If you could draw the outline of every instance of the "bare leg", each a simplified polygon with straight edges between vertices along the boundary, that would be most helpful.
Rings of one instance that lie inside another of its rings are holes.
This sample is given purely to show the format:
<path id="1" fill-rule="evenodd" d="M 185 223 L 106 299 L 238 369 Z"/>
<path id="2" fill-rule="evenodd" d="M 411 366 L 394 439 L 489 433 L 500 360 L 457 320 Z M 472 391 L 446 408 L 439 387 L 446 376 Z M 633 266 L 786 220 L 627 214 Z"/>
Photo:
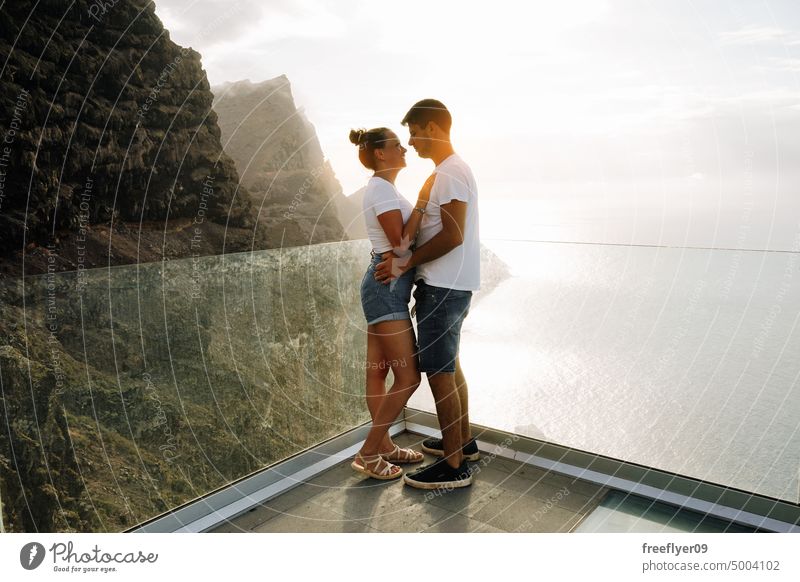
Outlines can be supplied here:
<path id="1" fill-rule="evenodd" d="M 377 413 L 386 395 L 386 380 L 390 367 L 380 344 L 376 325 L 368 325 L 366 369 L 366 396 L 367 406 L 374 424 Z M 381 451 L 392 450 L 394 446 L 387 431 L 379 447 Z"/>
<path id="2" fill-rule="evenodd" d="M 458 390 L 454 373 L 438 373 L 427 376 L 435 400 L 438 420 L 441 428 L 444 453 L 444 457 L 449 465 L 454 468 L 459 467 L 463 460 L 462 448 L 463 444 L 461 432 L 462 413 Z"/>
<path id="3" fill-rule="evenodd" d="M 384 397 L 379 408 L 373 416 L 373 425 L 361 450 L 363 456 L 391 452 L 393 445 L 387 448 L 381 447 L 388 437 L 387 432 L 392 423 L 396 420 L 409 399 L 420 383 L 420 375 L 415 354 L 416 350 L 413 328 L 410 320 L 399 320 L 382 322 L 374 325 L 374 334 L 385 360 L 389 362 L 394 376 L 394 383 Z"/>
<path id="4" fill-rule="evenodd" d="M 471 432 L 469 418 L 469 412 L 468 389 L 465 377 L 462 370 L 459 357 L 457 355 L 455 363 L 455 380 L 462 413 L 460 427 L 462 443 L 467 443 L 471 438 Z"/>

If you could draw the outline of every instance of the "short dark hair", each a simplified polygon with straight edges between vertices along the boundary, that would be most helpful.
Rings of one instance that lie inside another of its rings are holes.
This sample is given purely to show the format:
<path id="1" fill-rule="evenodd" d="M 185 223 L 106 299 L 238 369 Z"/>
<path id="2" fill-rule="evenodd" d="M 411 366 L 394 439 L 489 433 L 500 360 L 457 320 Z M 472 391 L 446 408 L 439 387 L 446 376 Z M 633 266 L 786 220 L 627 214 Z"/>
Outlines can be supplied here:
<path id="1" fill-rule="evenodd" d="M 404 126 L 414 124 L 424 128 L 430 122 L 435 122 L 444 132 L 449 133 L 452 123 L 452 118 L 450 113 L 443 103 L 434 99 L 423 99 L 412 106 L 403 119 L 401 123 Z"/>
<path id="2" fill-rule="evenodd" d="M 383 148 L 388 138 L 389 129 L 384 127 L 379 127 L 368 130 L 362 129 L 354 129 L 350 131 L 349 136 L 350 142 L 358 146 L 359 154 L 359 159 L 364 166 L 369 169 L 375 170 L 375 161 L 374 150 Z"/>

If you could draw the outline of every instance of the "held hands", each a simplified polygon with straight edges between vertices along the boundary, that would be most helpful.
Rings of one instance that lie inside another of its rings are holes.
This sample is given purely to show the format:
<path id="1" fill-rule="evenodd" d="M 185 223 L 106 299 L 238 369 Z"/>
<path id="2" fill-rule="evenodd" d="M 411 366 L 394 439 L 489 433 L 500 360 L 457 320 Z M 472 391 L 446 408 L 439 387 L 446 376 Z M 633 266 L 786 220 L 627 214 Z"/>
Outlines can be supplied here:
<path id="1" fill-rule="evenodd" d="M 412 241 L 406 234 L 402 239 L 399 247 L 395 247 L 392 254 L 376 265 L 374 276 L 379 282 L 386 284 L 392 283 L 406 272 L 412 255 L 410 248 Z"/>
<path id="2" fill-rule="evenodd" d="M 398 257 L 394 254 L 389 255 L 386 259 L 376 265 L 375 269 L 374 278 L 378 281 L 384 284 L 390 284 L 405 273 L 412 253 L 410 251 L 406 251 L 403 256 Z"/>

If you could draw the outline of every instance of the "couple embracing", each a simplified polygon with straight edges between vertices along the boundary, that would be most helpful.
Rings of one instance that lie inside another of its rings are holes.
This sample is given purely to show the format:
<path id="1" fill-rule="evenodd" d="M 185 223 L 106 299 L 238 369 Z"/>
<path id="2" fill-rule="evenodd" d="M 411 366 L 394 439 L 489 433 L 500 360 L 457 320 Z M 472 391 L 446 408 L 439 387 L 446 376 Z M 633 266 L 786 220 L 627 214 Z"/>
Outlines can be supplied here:
<path id="1" fill-rule="evenodd" d="M 363 207 L 369 239 L 372 245 L 371 262 L 361 284 L 362 304 L 368 327 L 366 397 L 373 424 L 351 467 L 357 471 L 377 479 L 395 479 L 403 476 L 407 485 L 425 489 L 465 487 L 473 481 L 466 462 L 479 459 L 477 444 L 470 434 L 467 386 L 458 358 L 462 323 L 469 310 L 472 293 L 480 287 L 480 267 L 477 190 L 472 171 L 455 152 L 450 140 L 451 114 L 438 100 L 426 99 L 415 104 L 400 123 L 409 128 L 409 143 L 420 157 L 433 160 L 436 169 L 424 184 L 413 208 L 393 185 L 400 170 L 405 167 L 405 148 L 395 133 L 386 128 L 350 131 L 350 139 L 358 148 L 359 161 L 374 172 L 366 187 Z M 425 439 L 421 448 L 441 459 L 404 476 L 399 464 L 422 462 L 423 453 L 396 446 L 387 432 L 420 383 L 421 373 L 426 373 L 434 398 L 443 439 Z M 419 338 L 415 337 L 408 306 L 413 286 Z M 395 379 L 388 392 L 384 384 L 390 367 Z"/>

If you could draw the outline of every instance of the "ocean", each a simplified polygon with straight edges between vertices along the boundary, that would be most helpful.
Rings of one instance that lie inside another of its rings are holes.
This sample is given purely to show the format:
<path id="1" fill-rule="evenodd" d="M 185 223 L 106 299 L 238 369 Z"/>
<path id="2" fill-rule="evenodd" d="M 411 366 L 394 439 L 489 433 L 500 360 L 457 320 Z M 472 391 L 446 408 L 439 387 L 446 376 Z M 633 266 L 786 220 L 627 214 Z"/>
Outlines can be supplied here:
<path id="1" fill-rule="evenodd" d="M 470 389 L 471 422 L 790 501 L 799 501 L 800 433 L 800 253 L 663 247 L 486 240 L 482 241 L 511 269 L 511 276 L 492 289 L 477 293 L 462 332 L 461 360 Z M 429 389 L 424 383 L 408 406 L 434 412 Z"/>

